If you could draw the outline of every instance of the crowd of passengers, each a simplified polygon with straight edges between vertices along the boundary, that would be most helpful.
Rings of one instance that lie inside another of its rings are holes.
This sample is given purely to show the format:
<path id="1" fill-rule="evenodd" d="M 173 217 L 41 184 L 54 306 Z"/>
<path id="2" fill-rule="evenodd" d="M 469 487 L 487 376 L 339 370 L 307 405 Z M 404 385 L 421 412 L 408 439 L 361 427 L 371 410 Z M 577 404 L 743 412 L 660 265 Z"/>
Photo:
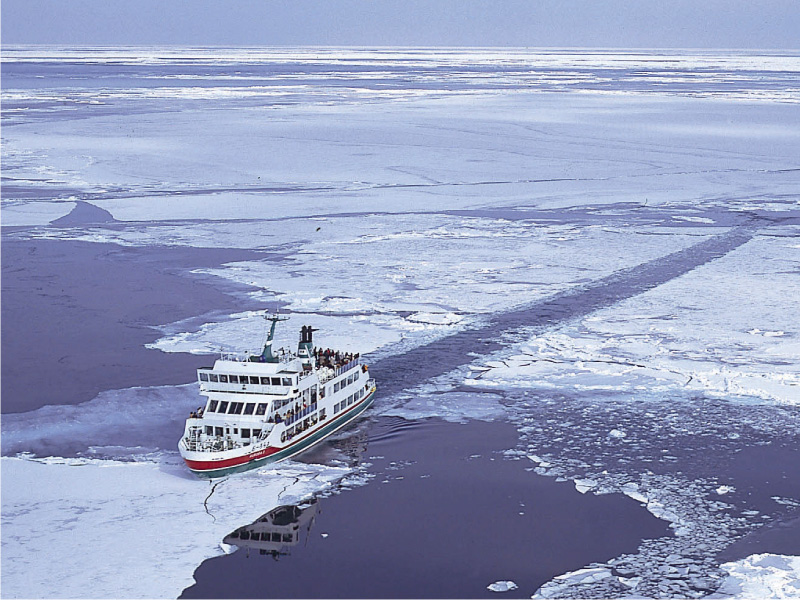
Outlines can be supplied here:
<path id="1" fill-rule="evenodd" d="M 270 423 L 280 423 L 284 421 L 290 421 L 296 415 L 303 415 L 303 413 L 307 413 L 309 406 L 307 402 L 303 402 L 302 409 L 299 403 L 296 403 L 294 408 L 290 408 L 283 417 L 277 412 L 274 417 L 270 416 L 267 422 Z M 311 405 L 311 410 L 316 409 L 317 403 L 313 402 Z"/>
<path id="2" fill-rule="evenodd" d="M 336 369 L 356 360 L 360 357 L 360 353 L 344 353 L 330 349 L 324 349 L 314 347 L 313 352 L 317 362 L 317 366 Z M 270 417 L 268 423 L 279 423 L 291 419 L 289 418 L 301 410 L 297 404 L 295 413 L 291 408 L 282 419 L 278 413 L 274 419 Z M 201 407 L 190 413 L 190 418 L 202 418 L 203 414 L 203 408 Z M 308 408 L 304 402 L 303 409 Z"/>
<path id="3" fill-rule="evenodd" d="M 336 369 L 345 365 L 359 358 L 360 354 L 344 353 L 330 349 L 314 348 L 313 352 L 318 366 L 323 367 L 328 367 Z"/>

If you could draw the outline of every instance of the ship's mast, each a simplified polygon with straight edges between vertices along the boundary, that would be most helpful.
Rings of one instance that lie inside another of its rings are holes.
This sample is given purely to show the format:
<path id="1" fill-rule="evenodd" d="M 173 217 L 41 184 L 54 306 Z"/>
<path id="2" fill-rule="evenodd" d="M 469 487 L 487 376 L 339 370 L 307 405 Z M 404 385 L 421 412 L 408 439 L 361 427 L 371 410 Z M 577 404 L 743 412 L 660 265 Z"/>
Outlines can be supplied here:
<path id="1" fill-rule="evenodd" d="M 288 320 L 288 317 L 280 317 L 277 313 L 271 314 L 267 312 L 264 316 L 265 320 L 270 321 L 271 325 L 269 331 L 268 336 L 261 354 L 261 361 L 268 363 L 278 363 L 279 359 L 272 353 L 272 345 L 274 337 L 274 333 L 277 322 Z"/>

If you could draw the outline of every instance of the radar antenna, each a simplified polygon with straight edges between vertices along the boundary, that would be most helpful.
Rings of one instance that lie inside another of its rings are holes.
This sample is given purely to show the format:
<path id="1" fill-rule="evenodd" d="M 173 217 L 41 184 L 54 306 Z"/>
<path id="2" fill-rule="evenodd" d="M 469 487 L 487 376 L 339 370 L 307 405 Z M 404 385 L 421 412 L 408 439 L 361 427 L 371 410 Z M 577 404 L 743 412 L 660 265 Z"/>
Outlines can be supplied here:
<path id="1" fill-rule="evenodd" d="M 268 335 L 261 354 L 258 356 L 251 356 L 249 360 L 256 362 L 277 363 L 279 362 L 279 358 L 273 354 L 272 346 L 276 324 L 280 321 L 285 321 L 290 318 L 287 316 L 282 316 L 276 311 L 272 313 L 268 311 L 265 312 L 264 317 L 265 320 L 271 322 Z"/>

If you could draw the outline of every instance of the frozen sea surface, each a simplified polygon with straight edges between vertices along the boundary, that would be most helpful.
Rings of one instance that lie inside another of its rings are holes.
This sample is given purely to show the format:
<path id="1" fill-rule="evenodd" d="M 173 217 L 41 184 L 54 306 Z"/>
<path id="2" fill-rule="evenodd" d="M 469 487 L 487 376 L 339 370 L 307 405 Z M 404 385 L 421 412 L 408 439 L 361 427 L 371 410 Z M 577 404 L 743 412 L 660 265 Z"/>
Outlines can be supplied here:
<path id="1" fill-rule="evenodd" d="M 506 459 L 528 461 L 533 473 L 574 481 L 577 494 L 623 493 L 672 526 L 675 536 L 645 541 L 637 552 L 565 574 L 538 590 L 518 590 L 544 597 L 686 597 L 790 593 L 797 582 L 796 549 L 721 563 L 717 553 L 749 535 L 796 520 L 799 409 L 798 275 L 800 271 L 800 58 L 795 53 L 385 49 L 255 48 L 208 49 L 4 47 L 2 62 L 2 233 L 4 240 L 78 240 L 123 248 L 264 250 L 262 256 L 190 269 L 209 281 L 236 282 L 243 309 L 159 323 L 155 350 L 200 354 L 259 346 L 262 329 L 254 304 L 276 306 L 325 332 L 326 344 L 366 353 L 383 385 L 374 413 L 407 419 L 506 420 L 515 424 L 522 438 Z M 219 546 L 224 535 L 258 516 L 244 498 L 258 496 L 258 511 L 330 488 L 345 476 L 362 485 L 369 480 L 342 461 L 296 464 L 226 480 L 207 501 L 209 485 L 187 478 L 174 449 L 182 416 L 197 405 L 194 385 L 154 387 L 144 378 L 137 388 L 109 389 L 74 406 L 51 405 L 2 418 L 3 595 L 85 597 L 89 591 L 82 575 L 89 553 L 106 559 L 91 590 L 99 596 L 160 597 L 180 594 L 200 561 L 233 548 Z M 159 568 L 159 580 L 129 576 Z M 295 343 L 288 330 L 279 343 Z"/>

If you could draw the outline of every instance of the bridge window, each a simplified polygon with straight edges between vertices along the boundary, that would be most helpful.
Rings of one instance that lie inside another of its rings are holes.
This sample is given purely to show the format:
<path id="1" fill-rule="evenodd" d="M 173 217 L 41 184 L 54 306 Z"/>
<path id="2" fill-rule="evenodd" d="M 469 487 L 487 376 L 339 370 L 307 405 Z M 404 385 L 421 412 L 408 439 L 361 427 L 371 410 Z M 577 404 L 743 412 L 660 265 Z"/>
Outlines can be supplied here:
<path id="1" fill-rule="evenodd" d="M 228 383 L 228 376 L 223 374 L 220 374 L 219 377 L 219 382 L 224 383 Z"/>
<path id="2" fill-rule="evenodd" d="M 208 374 L 201 372 L 199 375 L 200 381 L 208 382 Z"/>
<path id="3" fill-rule="evenodd" d="M 271 385 L 276 386 L 280 386 L 281 384 L 281 378 L 279 377 L 272 377 L 271 380 Z"/>
<path id="4" fill-rule="evenodd" d="M 226 401 L 220 401 L 218 413 L 226 413 L 228 408 L 228 402 Z"/>
<path id="5" fill-rule="evenodd" d="M 291 542 L 293 541 L 293 537 L 291 533 L 284 533 L 283 535 L 282 533 L 283 541 L 284 542 Z"/>
<path id="6" fill-rule="evenodd" d="M 263 416 L 266 412 L 267 406 L 269 406 L 265 403 L 259 403 L 256 411 L 256 415 L 261 416 Z"/>
<path id="7" fill-rule="evenodd" d="M 261 377 L 260 379 L 261 385 L 270 385 L 270 378 L 268 377 Z"/>
<path id="8" fill-rule="evenodd" d="M 250 384 L 259 384 L 259 377 L 255 376 L 249 376 Z"/>
<path id="9" fill-rule="evenodd" d="M 244 414 L 247 415 L 252 415 L 254 411 L 255 407 L 255 403 L 247 403 L 245 406 L 244 410 Z"/>
<path id="10" fill-rule="evenodd" d="M 228 377 L 229 383 L 238 383 L 238 376 L 234 375 L 229 375 Z"/>
<path id="11" fill-rule="evenodd" d="M 241 414 L 243 409 L 243 403 L 241 402 L 232 402 L 230 407 L 229 414 Z"/>
<path id="12" fill-rule="evenodd" d="M 291 377 L 284 377 L 282 381 L 283 381 L 283 385 L 289 387 L 292 385 L 292 381 Z"/>
<path id="13" fill-rule="evenodd" d="M 208 411 L 211 412 L 215 412 L 217 407 L 218 402 L 215 400 L 211 400 L 209 403 Z"/>
<path id="14" fill-rule="evenodd" d="M 215 374 L 209 374 L 209 378 L 211 382 L 218 382 L 218 376 Z"/>

